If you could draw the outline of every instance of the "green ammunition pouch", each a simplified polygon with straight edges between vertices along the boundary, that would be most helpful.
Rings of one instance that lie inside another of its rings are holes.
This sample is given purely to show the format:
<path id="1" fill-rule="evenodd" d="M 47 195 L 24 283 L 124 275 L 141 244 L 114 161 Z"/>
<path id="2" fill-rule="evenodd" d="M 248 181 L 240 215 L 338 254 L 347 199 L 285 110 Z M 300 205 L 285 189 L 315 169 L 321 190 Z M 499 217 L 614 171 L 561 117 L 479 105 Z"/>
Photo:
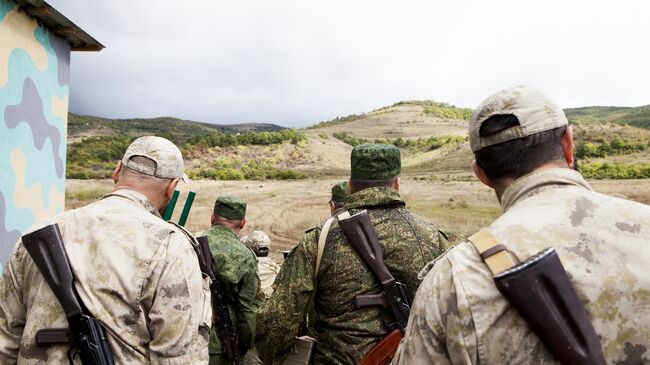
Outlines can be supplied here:
<path id="1" fill-rule="evenodd" d="M 529 258 L 521 264 L 516 265 L 513 258 L 503 245 L 499 244 L 494 237 L 486 228 L 469 238 L 492 273 L 496 287 L 537 335 L 547 348 L 562 364 L 587 365 L 604 365 L 605 361 L 599 340 L 586 312 L 581 303 L 557 254 L 553 248 L 548 248 Z"/>

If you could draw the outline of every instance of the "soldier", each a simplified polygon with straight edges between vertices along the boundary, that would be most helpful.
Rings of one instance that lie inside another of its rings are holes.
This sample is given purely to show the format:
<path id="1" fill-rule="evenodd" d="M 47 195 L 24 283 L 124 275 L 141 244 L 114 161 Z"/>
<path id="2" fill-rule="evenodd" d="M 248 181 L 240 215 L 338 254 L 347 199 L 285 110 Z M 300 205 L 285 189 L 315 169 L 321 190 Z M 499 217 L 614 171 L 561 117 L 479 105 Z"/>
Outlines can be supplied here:
<path id="1" fill-rule="evenodd" d="M 273 292 L 272 285 L 279 271 L 281 266 L 275 262 L 269 257 L 271 242 L 270 237 L 263 231 L 254 231 L 240 239 L 242 242 L 254 252 L 257 258 L 258 268 L 258 276 L 260 279 L 262 292 L 264 293 L 266 298 L 270 297 Z"/>
<path id="2" fill-rule="evenodd" d="M 230 317 L 236 328 L 239 335 L 239 363 L 242 364 L 244 355 L 253 345 L 253 339 L 256 323 L 256 313 L 263 295 L 260 290 L 260 283 L 257 273 L 257 265 L 254 252 L 240 242 L 237 235 L 246 223 L 246 203 L 237 197 L 227 196 L 221 196 L 216 199 L 211 220 L 212 227 L 205 232 L 208 238 L 210 249 L 212 253 L 215 275 L 221 280 L 229 306 Z M 230 364 L 222 344 L 217 335 L 216 324 L 210 336 L 210 364 Z"/>
<path id="3" fill-rule="evenodd" d="M 301 241 L 289 254 L 274 284 L 274 294 L 260 308 L 256 342 L 260 357 L 265 364 L 279 364 L 291 348 L 294 337 L 300 333 L 304 325 L 306 315 L 310 307 L 312 294 L 315 314 L 314 328 L 317 339 L 314 360 L 314 364 L 355 364 L 379 341 L 389 333 L 384 320 L 390 321 L 390 310 L 376 307 L 355 310 L 353 304 L 355 296 L 379 291 L 379 283 L 347 240 L 335 222 L 328 232 L 321 232 L 321 226 L 308 230 Z M 399 194 L 401 162 L 399 149 L 392 145 L 376 144 L 365 144 L 355 148 L 351 155 L 351 176 L 349 183 L 351 193 L 344 208 L 352 213 L 367 209 L 378 234 L 384 254 L 386 264 L 396 279 L 406 284 L 408 288 L 408 295 L 412 299 L 420 282 L 417 275 L 421 268 L 443 252 L 446 247 L 446 237 L 428 222 L 407 210 L 404 201 Z M 319 270 L 316 279 L 317 243 L 321 234 L 325 234 L 326 240 Z"/>
<path id="4" fill-rule="evenodd" d="M 607 364 L 634 364 L 649 363 L 650 309 L 647 296 L 650 291 L 648 244 L 650 240 L 650 206 L 595 193 L 574 167 L 572 131 L 562 110 L 536 89 L 520 86 L 500 91 L 484 101 L 473 114 L 469 124 L 470 144 L 475 156 L 474 171 L 479 180 L 494 189 L 505 213 L 489 226 L 489 232 L 520 262 L 549 246 L 555 249 L 600 339 Z M 497 290 L 490 271 L 471 242 L 463 242 L 439 258 L 424 280 L 416 296 L 406 333 L 395 363 L 406 364 L 557 364 L 554 357 L 518 313 Z"/>
<path id="5" fill-rule="evenodd" d="M 331 190 L 331 199 L 329 202 L 332 217 L 335 216 L 344 211 L 344 206 L 346 201 L 349 194 L 348 181 L 343 181 L 334 185 Z"/>
<path id="6" fill-rule="evenodd" d="M 261 289 L 264 294 L 265 298 L 269 298 L 273 292 L 272 285 L 279 271 L 281 266 L 273 261 L 269 256 L 271 241 L 269 236 L 264 231 L 254 231 L 240 239 L 243 243 L 253 251 L 257 257 L 258 267 L 258 274 L 261 284 Z M 244 365 L 258 365 L 262 364 L 255 347 L 252 347 L 246 354 L 244 358 Z"/>
<path id="7" fill-rule="evenodd" d="M 187 181 L 181 152 L 174 144 L 164 138 L 148 136 L 136 139 L 128 148 L 113 174 L 115 189 L 99 200 L 84 207 L 66 212 L 38 224 L 32 230 L 54 223 L 59 225 L 75 281 L 75 286 L 84 304 L 105 328 L 115 363 L 146 364 L 206 363 L 208 357 L 207 346 L 211 319 L 209 283 L 203 281 L 193 243 L 195 239 L 182 229 L 162 220 L 159 212 L 164 211 L 179 180 Z M 20 240 L 14 248 L 0 280 L 0 364 L 68 363 L 66 346 L 38 347 L 35 342 L 36 332 L 42 329 L 69 327 L 59 303 Z"/>

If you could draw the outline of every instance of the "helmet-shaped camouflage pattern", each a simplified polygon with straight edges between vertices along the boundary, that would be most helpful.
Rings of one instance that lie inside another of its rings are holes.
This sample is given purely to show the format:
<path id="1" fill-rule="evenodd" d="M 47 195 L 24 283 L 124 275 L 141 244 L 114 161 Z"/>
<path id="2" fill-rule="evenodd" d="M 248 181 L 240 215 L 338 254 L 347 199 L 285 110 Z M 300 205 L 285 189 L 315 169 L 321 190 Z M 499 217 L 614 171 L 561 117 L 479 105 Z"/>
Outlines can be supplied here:
<path id="1" fill-rule="evenodd" d="M 263 231 L 258 230 L 252 232 L 246 236 L 242 237 L 241 240 L 243 243 L 254 251 L 256 255 L 259 255 L 261 251 L 266 251 L 267 253 L 270 248 L 271 241 L 269 236 Z"/>

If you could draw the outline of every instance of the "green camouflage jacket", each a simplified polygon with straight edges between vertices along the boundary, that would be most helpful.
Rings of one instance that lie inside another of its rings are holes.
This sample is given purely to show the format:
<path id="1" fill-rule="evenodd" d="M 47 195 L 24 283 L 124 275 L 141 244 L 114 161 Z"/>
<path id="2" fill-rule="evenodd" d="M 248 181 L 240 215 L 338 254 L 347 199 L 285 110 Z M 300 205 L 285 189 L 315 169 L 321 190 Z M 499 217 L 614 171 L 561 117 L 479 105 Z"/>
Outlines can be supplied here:
<path id="1" fill-rule="evenodd" d="M 314 325 L 317 341 L 314 363 L 341 364 L 356 364 L 373 345 L 388 333 L 383 319 L 390 319 L 390 312 L 377 308 L 354 309 L 353 302 L 356 295 L 381 292 L 380 285 L 342 233 L 335 222 L 329 232 L 319 272 L 314 303 L 316 316 Z M 397 191 L 389 188 L 369 188 L 351 195 L 345 207 L 352 213 L 366 208 L 378 234 L 387 266 L 396 279 L 406 284 L 412 300 L 420 283 L 417 275 L 423 266 L 445 251 L 447 243 L 446 238 L 428 222 L 410 212 Z M 279 364 L 290 348 L 294 337 L 301 331 L 310 304 L 309 300 L 314 287 L 314 275 L 319 226 L 307 231 L 302 240 L 289 254 L 274 284 L 274 294 L 261 305 L 256 340 L 259 356 L 265 364 Z"/>
<path id="2" fill-rule="evenodd" d="M 578 172 L 565 168 L 544 170 L 518 179 L 506 189 L 501 199 L 504 214 L 489 226 L 490 232 L 521 262 L 549 246 L 555 249 L 600 339 L 607 364 L 650 364 L 649 336 L 650 325 L 650 207 L 645 205 L 593 192 Z M 393 364 L 479 364 L 483 365 L 512 364 L 559 364 L 517 313 L 497 290 L 490 272 L 471 243 L 463 242 L 450 250 L 438 260 L 423 281 L 414 303 L 405 336 Z"/>
<path id="3" fill-rule="evenodd" d="M 254 252 L 240 242 L 235 231 L 221 225 L 215 225 L 205 232 L 208 237 L 210 249 L 213 256 L 213 270 L 222 283 L 228 299 L 231 319 L 237 328 L 239 334 L 240 354 L 242 355 L 253 346 L 253 339 L 256 323 L 256 315 L 261 299 L 260 282 L 257 273 L 257 262 Z M 217 325 L 212 326 L 209 349 L 211 363 L 220 363 L 220 355 L 225 353 L 221 343 L 216 335 Z"/>

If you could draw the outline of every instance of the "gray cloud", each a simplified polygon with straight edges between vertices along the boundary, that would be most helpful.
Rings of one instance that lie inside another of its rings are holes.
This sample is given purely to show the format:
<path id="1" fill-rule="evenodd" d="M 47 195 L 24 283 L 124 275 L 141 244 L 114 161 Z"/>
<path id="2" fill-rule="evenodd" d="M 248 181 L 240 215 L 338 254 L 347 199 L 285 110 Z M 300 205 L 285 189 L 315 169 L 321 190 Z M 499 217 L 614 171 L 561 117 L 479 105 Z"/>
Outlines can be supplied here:
<path id="1" fill-rule="evenodd" d="M 154 4 L 145 1 L 53 0 L 49 2 L 108 47 L 100 53 L 73 53 L 71 65 L 71 111 L 109 117 L 161 116 L 166 115 L 217 123 L 268 122 L 289 126 L 305 126 L 337 116 L 366 111 L 404 99 L 434 99 L 472 108 L 492 92 L 511 85 L 525 83 L 539 87 L 565 107 L 591 105 L 640 105 L 650 103 L 650 51 L 645 45 L 650 26 L 645 17 L 650 7 L 643 2 L 614 3 L 601 1 L 550 1 L 540 5 L 518 1 L 354 1 L 337 0 L 324 2 L 292 1 L 158 1 Z"/>

